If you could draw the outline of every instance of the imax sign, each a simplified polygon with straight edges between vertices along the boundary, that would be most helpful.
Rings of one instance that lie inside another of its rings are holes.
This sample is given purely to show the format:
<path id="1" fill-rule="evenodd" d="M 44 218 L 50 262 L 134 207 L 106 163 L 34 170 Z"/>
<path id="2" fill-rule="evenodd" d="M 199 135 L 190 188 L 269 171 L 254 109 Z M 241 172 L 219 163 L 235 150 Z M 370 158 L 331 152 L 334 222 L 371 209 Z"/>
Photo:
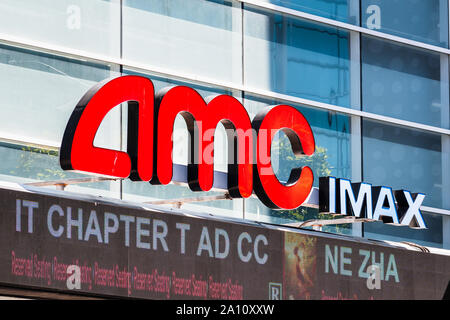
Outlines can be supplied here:
<path id="1" fill-rule="evenodd" d="M 373 186 L 367 183 L 352 183 L 346 179 L 338 179 L 334 177 L 319 177 L 319 211 L 322 212 L 352 216 L 359 218 L 364 218 L 375 221 L 380 220 L 386 223 L 409 226 L 413 228 L 427 228 L 421 213 L 420 207 L 426 195 L 420 193 L 412 194 L 406 190 L 399 190 L 393 191 L 392 188 L 383 186 Z"/>

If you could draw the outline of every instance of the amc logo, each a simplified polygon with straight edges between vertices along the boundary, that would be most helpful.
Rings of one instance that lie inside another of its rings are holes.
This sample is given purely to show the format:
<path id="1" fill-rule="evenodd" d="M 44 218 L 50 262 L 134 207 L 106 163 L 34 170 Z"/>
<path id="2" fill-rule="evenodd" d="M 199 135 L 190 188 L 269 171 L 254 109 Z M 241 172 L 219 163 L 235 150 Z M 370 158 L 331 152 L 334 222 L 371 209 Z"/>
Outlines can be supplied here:
<path id="1" fill-rule="evenodd" d="M 214 131 L 220 121 L 229 133 L 228 149 L 233 158 L 228 160 L 228 190 L 231 198 L 247 198 L 254 192 L 263 203 L 272 209 L 291 209 L 299 207 L 307 198 L 312 188 L 314 177 L 311 169 L 307 167 L 293 169 L 286 184 L 281 183 L 273 173 L 270 150 L 273 137 L 280 129 L 286 134 L 290 141 L 294 154 L 298 156 L 314 154 L 315 143 L 312 131 L 307 121 L 299 111 L 289 105 L 279 105 L 267 107 L 259 112 L 252 121 L 244 107 L 237 99 L 227 95 L 220 95 L 204 100 L 194 89 L 184 86 L 176 86 L 163 89 L 155 95 L 153 83 L 148 78 L 137 76 L 124 76 L 98 83 L 85 94 L 75 108 L 66 127 L 60 151 L 60 165 L 65 170 L 74 170 L 104 175 L 119 178 L 129 178 L 134 181 L 148 181 L 152 184 L 168 184 L 172 181 L 173 167 L 172 155 L 174 123 L 177 115 L 181 115 L 186 122 L 190 134 L 188 176 L 188 184 L 192 191 L 208 191 L 213 187 L 214 167 Z M 127 152 L 95 147 L 93 142 L 98 129 L 107 113 L 116 106 L 124 102 L 128 103 Z"/>

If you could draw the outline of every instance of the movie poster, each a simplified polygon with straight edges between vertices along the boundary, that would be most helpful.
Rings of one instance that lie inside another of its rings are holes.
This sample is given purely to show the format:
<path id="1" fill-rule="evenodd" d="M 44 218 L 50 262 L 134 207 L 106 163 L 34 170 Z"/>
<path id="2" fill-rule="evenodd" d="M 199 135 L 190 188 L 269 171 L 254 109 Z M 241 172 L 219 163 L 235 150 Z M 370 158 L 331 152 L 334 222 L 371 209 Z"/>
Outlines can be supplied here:
<path id="1" fill-rule="evenodd" d="M 284 260 L 284 271 L 285 275 L 284 279 L 285 299 L 293 300 L 304 299 L 311 299 L 314 295 L 314 288 L 316 284 L 317 258 L 316 246 L 317 238 L 297 233 L 286 232 L 285 235 Z"/>

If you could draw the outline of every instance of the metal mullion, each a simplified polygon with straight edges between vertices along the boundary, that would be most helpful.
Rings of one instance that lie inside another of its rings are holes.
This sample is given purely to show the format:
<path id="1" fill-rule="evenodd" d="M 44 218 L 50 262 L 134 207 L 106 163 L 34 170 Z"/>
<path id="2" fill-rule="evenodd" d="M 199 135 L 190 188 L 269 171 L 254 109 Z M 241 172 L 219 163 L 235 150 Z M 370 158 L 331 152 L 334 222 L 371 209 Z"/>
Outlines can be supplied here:
<path id="1" fill-rule="evenodd" d="M 263 2 L 255 0 L 235 0 L 254 7 L 267 10 L 281 14 L 283 14 L 319 23 L 349 31 L 353 31 L 383 39 L 424 49 L 440 53 L 450 54 L 450 50 L 449 49 L 401 37 L 392 35 L 351 24 L 311 14 L 266 2 Z"/>
<path id="2" fill-rule="evenodd" d="M 443 207 L 450 208 L 450 201 L 446 195 L 448 195 L 450 191 L 450 136 L 443 136 L 442 139 L 442 165 L 443 163 L 442 172 L 442 191 Z M 444 249 L 450 249 L 450 216 L 442 214 L 442 244 Z M 442 62 L 444 58 L 441 57 L 441 71 L 446 73 L 447 81 L 447 85 L 450 85 L 449 68 L 449 61 L 450 57 L 447 55 L 447 70 L 442 69 Z M 448 40 L 450 45 L 450 0 L 448 2 L 448 14 L 447 18 L 448 28 Z M 448 119 L 442 120 L 446 120 L 450 122 L 450 118 L 449 111 L 450 106 L 447 106 L 447 113 Z"/>
<path id="3" fill-rule="evenodd" d="M 447 197 L 450 192 L 450 136 L 443 136 L 441 143 L 442 179 L 442 206 L 445 208 L 450 208 L 450 199 Z M 442 244 L 444 249 L 450 249 L 450 216 L 442 214 Z M 450 85 L 450 75 L 449 62 L 450 58 L 449 56 L 445 57 L 441 56 L 441 82 L 445 77 L 447 82 L 447 89 Z M 448 125 L 450 121 L 450 106 L 448 103 L 446 113 L 447 114 L 441 115 L 443 124 L 447 122 Z M 450 0 L 447 2 L 448 10 L 447 20 L 448 28 L 448 42 L 450 45 Z M 447 99 L 447 104 L 450 100 L 450 92 L 442 92 L 442 83 L 441 85 L 441 99 Z M 442 96 L 447 93 L 446 97 Z"/>
<path id="4" fill-rule="evenodd" d="M 349 35 L 350 45 L 350 94 L 351 108 L 360 111 L 362 110 L 362 95 L 361 84 L 362 80 L 361 75 L 361 58 L 360 33 L 351 30 Z M 362 168 L 363 164 L 362 159 L 362 136 L 361 123 L 362 121 L 360 116 L 350 116 L 351 126 L 351 133 L 350 137 L 351 145 L 351 179 L 354 181 L 362 181 Z M 352 236 L 363 237 L 363 221 L 352 223 Z M 358 16 L 360 11 L 359 2 L 360 1 L 352 3 L 355 5 L 350 8 L 353 16 Z"/>

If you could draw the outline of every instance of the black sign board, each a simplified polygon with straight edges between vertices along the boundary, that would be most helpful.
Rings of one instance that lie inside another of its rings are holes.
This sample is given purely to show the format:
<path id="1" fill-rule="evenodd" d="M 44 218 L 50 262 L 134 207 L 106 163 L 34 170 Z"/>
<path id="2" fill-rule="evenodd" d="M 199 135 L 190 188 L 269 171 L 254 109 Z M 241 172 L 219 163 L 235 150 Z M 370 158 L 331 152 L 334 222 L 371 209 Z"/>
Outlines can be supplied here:
<path id="1" fill-rule="evenodd" d="M 450 257 L 392 247 L 369 241 L 286 228 L 282 230 L 267 225 L 232 221 L 154 210 L 125 203 L 76 199 L 42 193 L 4 189 L 0 189 L 0 283 L 22 287 L 108 296 L 159 299 L 372 299 L 442 299 L 450 278 Z M 378 266 L 378 274 L 368 272 L 368 266 Z M 370 284 L 372 275 L 379 276 Z"/>

